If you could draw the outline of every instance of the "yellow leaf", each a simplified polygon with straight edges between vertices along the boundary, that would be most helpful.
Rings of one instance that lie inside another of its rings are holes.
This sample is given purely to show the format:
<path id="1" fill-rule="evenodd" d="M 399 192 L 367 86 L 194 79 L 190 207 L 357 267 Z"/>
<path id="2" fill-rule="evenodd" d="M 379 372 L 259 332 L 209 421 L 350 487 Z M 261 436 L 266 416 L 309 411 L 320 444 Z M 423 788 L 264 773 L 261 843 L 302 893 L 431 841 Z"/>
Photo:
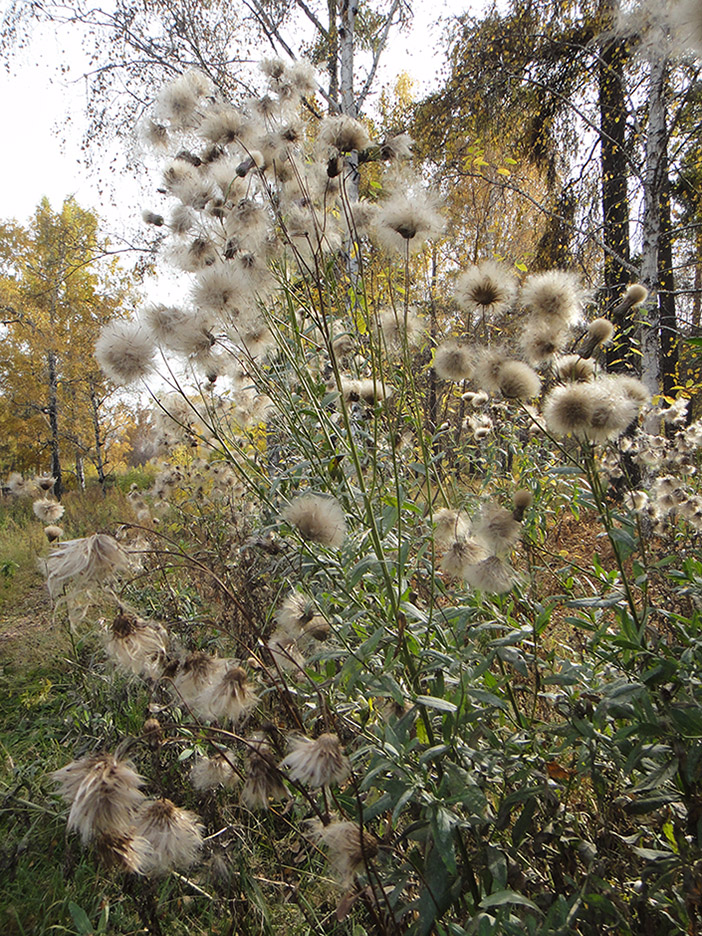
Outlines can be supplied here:
<path id="1" fill-rule="evenodd" d="M 508 176 L 510 175 L 510 171 L 503 167 L 501 167 L 497 169 L 497 173 L 504 176 Z"/>

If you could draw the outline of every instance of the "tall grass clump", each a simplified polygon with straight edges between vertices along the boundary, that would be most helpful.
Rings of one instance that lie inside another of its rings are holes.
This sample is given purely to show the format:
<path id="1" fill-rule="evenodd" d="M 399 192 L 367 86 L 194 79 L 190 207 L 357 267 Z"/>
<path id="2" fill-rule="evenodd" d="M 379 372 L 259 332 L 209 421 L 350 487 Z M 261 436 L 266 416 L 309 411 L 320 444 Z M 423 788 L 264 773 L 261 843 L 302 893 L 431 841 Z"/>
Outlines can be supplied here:
<path id="1" fill-rule="evenodd" d="M 151 492 L 129 495 L 141 517 L 112 542 L 77 538 L 48 557 L 49 582 L 76 602 L 89 586 L 113 605 L 102 621 L 105 657 L 92 660 L 97 679 L 114 670 L 127 699 L 144 701 L 140 722 L 125 735 L 71 732 L 72 752 L 53 775 L 74 831 L 105 887 L 122 893 L 149 932 L 172 932 L 173 901 L 186 899 L 190 923 L 220 931 L 395 934 L 689 932 L 697 928 L 702 884 L 702 795 L 698 530 L 702 517 L 695 473 L 702 428 L 685 424 L 683 404 L 654 406 L 635 375 L 604 373 L 599 349 L 613 331 L 574 272 L 557 270 L 518 278 L 490 257 L 455 278 L 455 313 L 435 342 L 435 293 L 424 245 L 443 233 L 438 197 L 406 166 L 407 139 L 371 140 L 365 125 L 342 116 L 313 120 L 302 105 L 315 88 L 310 70 L 266 61 L 267 92 L 236 105 L 218 99 L 203 76 L 188 73 L 162 92 L 145 133 L 168 156 L 160 183 L 170 206 L 144 215 L 164 233 L 163 251 L 184 276 L 183 305 L 145 307 L 133 322 L 104 329 L 96 356 L 114 382 L 146 387 L 156 371 L 169 389 L 152 392 L 163 461 Z"/>

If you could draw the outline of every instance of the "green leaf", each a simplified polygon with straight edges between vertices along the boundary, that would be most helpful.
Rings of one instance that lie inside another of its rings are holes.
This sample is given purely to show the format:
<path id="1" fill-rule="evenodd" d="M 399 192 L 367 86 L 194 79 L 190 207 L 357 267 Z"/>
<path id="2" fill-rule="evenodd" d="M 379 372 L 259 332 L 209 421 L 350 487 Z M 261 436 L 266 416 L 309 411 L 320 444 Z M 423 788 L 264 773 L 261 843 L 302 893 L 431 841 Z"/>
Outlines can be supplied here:
<path id="1" fill-rule="evenodd" d="M 80 907 L 69 900 L 68 906 L 69 912 L 79 934 L 79 936 L 92 936 L 93 932 L 93 926 L 86 912 Z"/>
<path id="2" fill-rule="evenodd" d="M 480 906 L 485 909 L 491 907 L 503 906 L 509 904 L 515 904 L 528 907 L 541 914 L 541 911 L 536 904 L 522 895 L 508 889 L 490 895 L 486 897 L 481 901 Z"/>
<path id="3" fill-rule="evenodd" d="M 418 703 L 441 711 L 453 712 L 457 712 L 457 706 L 448 700 L 432 696 L 418 695 L 414 701 Z"/>

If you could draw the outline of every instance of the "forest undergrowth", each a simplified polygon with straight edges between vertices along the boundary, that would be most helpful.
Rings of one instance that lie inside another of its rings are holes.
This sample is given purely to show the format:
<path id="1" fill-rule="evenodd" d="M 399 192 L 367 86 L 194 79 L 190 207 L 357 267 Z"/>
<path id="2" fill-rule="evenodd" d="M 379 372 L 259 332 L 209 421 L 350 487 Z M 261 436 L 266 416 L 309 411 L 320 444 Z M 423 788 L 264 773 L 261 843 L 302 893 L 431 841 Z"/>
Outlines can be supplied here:
<path id="1" fill-rule="evenodd" d="M 165 206 L 144 219 L 164 232 L 164 251 L 189 282 L 184 307 L 152 305 L 103 329 L 95 352 L 109 378 L 152 394 L 161 457 L 153 486 L 111 498 L 53 498 L 51 478 L 9 478 L 2 531 L 16 546 L 3 585 L 10 596 L 34 585 L 36 551 L 63 645 L 29 667 L 17 656 L 3 671 L 2 823 L 3 925 L 8 933 L 410 934 L 417 935 L 697 933 L 702 902 L 702 711 L 700 704 L 701 497 L 697 477 L 702 425 L 688 422 L 685 399 L 656 397 L 631 373 L 604 366 L 638 333 L 615 328 L 579 275 L 560 269 L 519 276 L 518 264 L 488 258 L 437 283 L 428 244 L 443 233 L 438 196 L 406 167 L 412 143 L 405 133 L 375 141 L 362 123 L 340 115 L 315 122 L 300 113 L 301 100 L 315 88 L 308 67 L 269 60 L 263 66 L 268 92 L 239 106 L 217 99 L 203 75 L 188 73 L 163 91 L 143 135 L 168 158 L 160 183 Z M 635 322 L 646 316 L 647 290 L 632 283 L 618 302 Z M 439 322 L 436 292 L 451 289 Z M 156 370 L 168 392 L 150 389 Z"/>

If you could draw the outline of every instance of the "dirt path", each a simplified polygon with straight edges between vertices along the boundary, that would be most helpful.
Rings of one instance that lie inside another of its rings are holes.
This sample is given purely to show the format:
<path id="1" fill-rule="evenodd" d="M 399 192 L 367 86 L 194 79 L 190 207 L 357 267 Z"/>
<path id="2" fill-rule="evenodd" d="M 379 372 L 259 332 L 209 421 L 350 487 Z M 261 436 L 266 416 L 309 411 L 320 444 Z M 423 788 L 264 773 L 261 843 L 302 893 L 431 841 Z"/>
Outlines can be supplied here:
<path id="1" fill-rule="evenodd" d="M 12 600 L 0 594 L 0 667 L 31 668 L 39 666 L 53 659 L 58 654 L 64 657 L 70 645 L 64 625 L 53 621 L 52 607 L 44 579 L 38 575 L 32 577 L 19 588 L 13 587 Z"/>

